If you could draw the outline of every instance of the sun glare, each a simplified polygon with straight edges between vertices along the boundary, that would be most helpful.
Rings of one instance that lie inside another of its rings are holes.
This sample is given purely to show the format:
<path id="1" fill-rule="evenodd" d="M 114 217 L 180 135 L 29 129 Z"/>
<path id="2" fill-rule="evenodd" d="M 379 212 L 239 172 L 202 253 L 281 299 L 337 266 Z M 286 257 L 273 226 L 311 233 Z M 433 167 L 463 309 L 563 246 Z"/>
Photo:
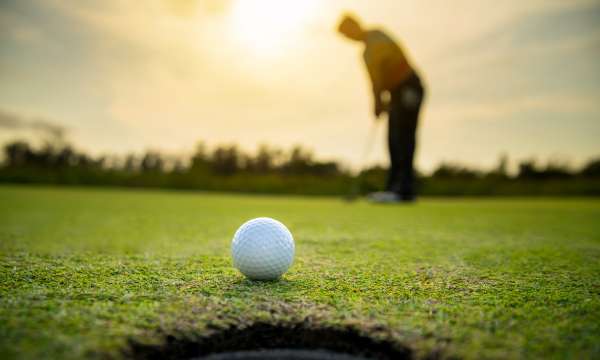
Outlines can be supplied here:
<path id="1" fill-rule="evenodd" d="M 318 4 L 318 0 L 237 0 L 232 11 L 232 30 L 237 41 L 250 50 L 256 55 L 262 57 L 270 57 L 278 55 L 293 46 L 299 35 L 304 31 L 316 9 Z"/>

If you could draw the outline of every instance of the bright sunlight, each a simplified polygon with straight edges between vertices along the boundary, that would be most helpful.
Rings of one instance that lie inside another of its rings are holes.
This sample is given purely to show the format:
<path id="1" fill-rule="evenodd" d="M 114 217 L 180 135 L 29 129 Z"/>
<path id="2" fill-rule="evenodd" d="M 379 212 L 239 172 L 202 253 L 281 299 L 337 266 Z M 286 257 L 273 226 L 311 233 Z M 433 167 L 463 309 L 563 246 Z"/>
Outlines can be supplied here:
<path id="1" fill-rule="evenodd" d="M 297 40 L 298 35 L 304 31 L 312 16 L 319 6 L 319 2 L 315 0 L 289 1 L 274 0 L 236 0 L 231 16 L 233 33 L 237 41 L 250 50 L 254 55 L 262 57 L 273 57 L 279 55 Z"/>

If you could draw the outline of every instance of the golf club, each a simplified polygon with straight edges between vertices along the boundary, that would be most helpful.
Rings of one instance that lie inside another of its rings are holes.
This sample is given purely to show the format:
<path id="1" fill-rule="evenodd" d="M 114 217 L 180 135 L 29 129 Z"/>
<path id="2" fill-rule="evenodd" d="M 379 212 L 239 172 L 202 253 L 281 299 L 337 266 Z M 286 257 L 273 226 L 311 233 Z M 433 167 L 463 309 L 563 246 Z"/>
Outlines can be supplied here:
<path id="1" fill-rule="evenodd" d="M 360 166 L 364 167 L 373 149 L 375 142 L 378 127 L 380 120 L 376 119 L 372 124 L 360 159 Z M 360 172 L 352 181 L 349 193 L 346 195 L 345 200 L 348 201 L 354 201 L 359 197 L 360 193 L 360 188 L 362 177 Z"/>

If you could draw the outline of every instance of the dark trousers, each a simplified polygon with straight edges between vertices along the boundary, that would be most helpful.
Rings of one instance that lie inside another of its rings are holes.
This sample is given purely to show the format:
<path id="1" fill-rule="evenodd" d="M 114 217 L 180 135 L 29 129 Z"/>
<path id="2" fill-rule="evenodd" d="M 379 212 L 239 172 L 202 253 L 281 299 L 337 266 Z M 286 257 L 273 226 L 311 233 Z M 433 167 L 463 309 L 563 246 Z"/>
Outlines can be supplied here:
<path id="1" fill-rule="evenodd" d="M 388 142 L 390 157 L 390 167 L 386 186 L 386 190 L 395 192 L 404 200 L 413 200 L 415 197 L 415 191 L 413 161 L 416 145 L 416 133 L 419 114 L 424 95 L 424 89 L 418 76 L 415 74 L 391 91 L 391 100 L 389 112 Z"/>

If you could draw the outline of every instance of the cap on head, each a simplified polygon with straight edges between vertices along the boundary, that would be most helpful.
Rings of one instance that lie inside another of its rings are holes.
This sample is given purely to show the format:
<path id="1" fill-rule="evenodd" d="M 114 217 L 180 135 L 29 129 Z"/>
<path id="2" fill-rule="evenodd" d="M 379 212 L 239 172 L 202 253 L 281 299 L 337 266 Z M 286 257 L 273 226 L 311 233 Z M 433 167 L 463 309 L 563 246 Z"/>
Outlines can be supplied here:
<path id="1" fill-rule="evenodd" d="M 350 39 L 359 41 L 363 39 L 364 35 L 364 31 L 361 25 L 357 19 L 351 15 L 347 14 L 343 16 L 343 17 L 338 27 L 338 31 L 345 36 Z"/>

